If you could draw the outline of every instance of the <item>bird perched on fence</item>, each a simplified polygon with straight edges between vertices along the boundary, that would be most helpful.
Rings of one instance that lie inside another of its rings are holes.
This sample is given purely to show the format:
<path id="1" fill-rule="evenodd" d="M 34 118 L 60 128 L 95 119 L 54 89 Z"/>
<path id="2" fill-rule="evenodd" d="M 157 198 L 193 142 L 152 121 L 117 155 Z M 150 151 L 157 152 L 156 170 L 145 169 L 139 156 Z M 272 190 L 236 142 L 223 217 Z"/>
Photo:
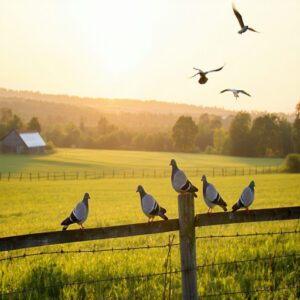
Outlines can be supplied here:
<path id="1" fill-rule="evenodd" d="M 234 212 L 239 209 L 245 207 L 247 212 L 249 207 L 253 202 L 254 200 L 255 191 L 254 189 L 255 185 L 255 182 L 252 180 L 249 185 L 243 191 L 237 203 L 233 205 L 232 210 L 232 212 Z"/>
<path id="2" fill-rule="evenodd" d="M 205 84 L 208 80 L 208 78 L 206 76 L 208 73 L 215 72 L 222 70 L 224 66 L 220 67 L 220 68 L 208 71 L 205 72 L 200 69 L 196 68 L 193 68 L 193 69 L 198 71 L 197 73 L 190 77 L 191 78 L 196 77 L 194 76 L 200 75 L 199 81 L 198 79 L 199 84 Z"/>
<path id="3" fill-rule="evenodd" d="M 235 15 L 238 20 L 239 24 L 240 24 L 241 30 L 238 31 L 239 34 L 242 34 L 248 30 L 258 33 L 259 32 L 250 27 L 246 25 L 245 26 L 241 15 L 237 10 L 234 4 L 232 4 L 232 8 Z"/>
<path id="4" fill-rule="evenodd" d="M 192 193 L 194 197 L 197 197 L 196 191 L 197 193 L 198 189 L 198 188 L 193 185 L 188 179 L 183 171 L 178 168 L 176 161 L 173 158 L 170 163 L 172 167 L 171 182 L 173 187 L 176 192 L 181 193 Z"/>
<path id="5" fill-rule="evenodd" d="M 215 205 L 219 205 L 225 211 L 227 211 L 227 204 L 222 198 L 214 186 L 208 182 L 206 177 L 207 176 L 203 175 L 201 181 L 203 181 L 203 197 L 205 202 L 209 208 L 207 213 L 211 213 L 211 212 Z"/>
<path id="6" fill-rule="evenodd" d="M 141 201 L 141 206 L 144 213 L 149 219 L 148 220 L 148 224 L 153 222 L 155 216 L 160 216 L 163 220 L 168 220 L 168 217 L 164 214 L 166 213 L 166 209 L 160 206 L 157 202 L 154 197 L 149 194 L 146 193 L 144 189 L 141 185 L 139 185 L 136 192 L 139 192 Z"/>
<path id="7" fill-rule="evenodd" d="M 84 229 L 83 225 L 82 225 L 86 220 L 87 219 L 89 210 L 88 201 L 90 198 L 89 194 L 87 193 L 85 193 L 82 201 L 78 203 L 68 218 L 67 218 L 60 224 L 63 226 L 63 230 L 65 230 L 67 229 L 69 225 L 76 223 L 80 225 L 81 229 Z"/>
<path id="8" fill-rule="evenodd" d="M 232 92 L 234 96 L 236 99 L 236 101 L 239 96 L 239 93 L 242 93 L 250 97 L 252 96 L 243 90 L 237 89 L 225 89 L 223 90 L 219 93 L 223 93 L 228 91 Z"/>

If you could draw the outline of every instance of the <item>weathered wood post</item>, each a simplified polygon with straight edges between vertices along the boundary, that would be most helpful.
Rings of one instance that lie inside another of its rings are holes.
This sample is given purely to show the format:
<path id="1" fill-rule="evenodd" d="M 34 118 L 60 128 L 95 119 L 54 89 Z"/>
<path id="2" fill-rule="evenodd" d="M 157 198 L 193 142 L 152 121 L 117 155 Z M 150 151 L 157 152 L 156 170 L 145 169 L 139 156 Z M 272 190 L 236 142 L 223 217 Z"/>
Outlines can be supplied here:
<path id="1" fill-rule="evenodd" d="M 182 277 L 182 299 L 187 300 L 194 299 L 198 299 L 197 290 L 197 283 L 196 260 L 196 251 L 195 228 L 194 199 L 193 194 L 187 193 L 185 194 L 180 194 L 178 197 L 179 225 L 180 249 Z"/>

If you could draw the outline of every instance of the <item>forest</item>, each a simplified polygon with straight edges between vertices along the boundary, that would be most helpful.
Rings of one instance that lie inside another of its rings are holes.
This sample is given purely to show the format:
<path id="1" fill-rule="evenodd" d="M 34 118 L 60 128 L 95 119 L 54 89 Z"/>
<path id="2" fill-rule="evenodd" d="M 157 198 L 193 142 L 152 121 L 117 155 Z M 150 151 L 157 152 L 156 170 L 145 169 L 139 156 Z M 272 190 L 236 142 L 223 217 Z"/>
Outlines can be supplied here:
<path id="1" fill-rule="evenodd" d="M 232 116 L 226 118 L 216 115 L 204 113 L 197 118 L 186 115 L 182 115 L 176 118 L 173 125 L 169 128 L 162 128 L 158 130 L 135 129 L 118 126 L 109 121 L 104 115 L 100 116 L 96 125 L 87 125 L 82 118 L 78 124 L 70 122 L 58 124 L 43 124 L 37 116 L 32 116 L 27 122 L 9 108 L 1 107 L 0 112 L 0 139 L 12 130 L 34 130 L 39 131 L 51 147 L 65 147 L 95 149 L 112 149 L 158 151 L 195 152 L 240 156 L 267 157 L 283 157 L 290 153 L 300 153 L 300 102 L 296 106 L 295 117 L 292 122 L 280 115 L 267 113 L 254 117 L 248 112 L 239 112 Z M 160 118 L 164 121 L 164 114 Z"/>

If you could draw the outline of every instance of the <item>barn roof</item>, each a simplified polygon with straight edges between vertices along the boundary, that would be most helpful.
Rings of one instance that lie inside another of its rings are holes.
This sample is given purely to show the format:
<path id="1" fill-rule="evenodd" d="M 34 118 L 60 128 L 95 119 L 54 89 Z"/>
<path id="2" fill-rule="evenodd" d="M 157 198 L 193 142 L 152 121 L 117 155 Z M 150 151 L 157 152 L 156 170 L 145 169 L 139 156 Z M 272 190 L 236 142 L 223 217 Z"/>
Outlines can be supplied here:
<path id="1" fill-rule="evenodd" d="M 17 131 L 20 137 L 26 145 L 28 148 L 37 147 L 46 146 L 46 143 L 38 132 L 27 132 Z"/>

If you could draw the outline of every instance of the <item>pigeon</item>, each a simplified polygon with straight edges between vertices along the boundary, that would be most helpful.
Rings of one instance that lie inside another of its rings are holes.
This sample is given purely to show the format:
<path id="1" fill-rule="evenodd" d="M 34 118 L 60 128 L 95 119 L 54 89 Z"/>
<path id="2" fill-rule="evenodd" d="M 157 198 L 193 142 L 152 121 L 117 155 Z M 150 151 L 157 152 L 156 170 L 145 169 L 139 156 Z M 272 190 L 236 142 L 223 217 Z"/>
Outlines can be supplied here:
<path id="1" fill-rule="evenodd" d="M 236 99 L 236 101 L 239 96 L 239 93 L 242 93 L 250 97 L 252 96 L 243 90 L 237 89 L 225 89 L 220 92 L 221 93 L 225 93 L 223 92 L 231 91 Z"/>
<path id="2" fill-rule="evenodd" d="M 234 4 L 232 4 L 232 8 L 235 15 L 239 22 L 241 28 L 242 29 L 237 32 L 240 34 L 242 34 L 248 30 L 258 33 L 259 33 L 258 31 L 254 30 L 255 29 L 248 27 L 250 26 L 244 25 L 244 24 L 241 14 L 238 12 Z"/>
<path id="3" fill-rule="evenodd" d="M 222 198 L 216 189 L 212 184 L 208 183 L 207 179 L 205 175 L 203 175 L 201 181 L 203 181 L 203 197 L 205 202 L 209 208 L 207 213 L 211 213 L 212 209 L 215 205 L 219 205 L 225 211 L 227 211 L 227 204 Z"/>
<path id="4" fill-rule="evenodd" d="M 144 189 L 141 185 L 139 185 L 136 192 L 139 192 L 141 200 L 141 206 L 144 213 L 149 219 L 148 220 L 148 224 L 152 222 L 153 222 L 155 216 L 160 216 L 163 220 L 168 220 L 168 217 L 164 214 L 166 213 L 166 209 L 160 206 L 154 198 L 154 197 L 149 194 L 146 193 Z"/>
<path id="5" fill-rule="evenodd" d="M 193 69 L 198 71 L 197 73 L 190 77 L 191 78 L 196 77 L 194 76 L 200 75 L 199 81 L 198 79 L 199 84 L 205 84 L 208 80 L 208 78 L 206 76 L 208 73 L 215 72 L 222 70 L 224 66 L 220 67 L 220 68 L 208 71 L 205 72 L 200 69 L 196 68 L 193 68 Z"/>
<path id="6" fill-rule="evenodd" d="M 255 191 L 254 192 L 255 182 L 253 181 L 251 181 L 248 187 L 245 188 L 242 193 L 237 203 L 233 205 L 232 210 L 232 212 L 234 212 L 239 209 L 245 207 L 247 212 L 249 207 L 252 204 L 252 202 L 253 204 Z"/>
<path id="7" fill-rule="evenodd" d="M 90 199 L 90 197 L 88 193 L 85 193 L 84 196 L 83 200 L 77 204 L 77 205 L 72 212 L 70 216 L 63 221 L 62 221 L 61 225 L 63 226 L 63 230 L 65 230 L 69 227 L 68 226 L 74 223 L 76 223 L 80 225 L 81 229 L 84 229 L 83 225 L 82 225 L 86 220 L 88 216 L 88 210 L 89 212 L 88 203 L 88 199 Z"/>
<path id="8" fill-rule="evenodd" d="M 198 188 L 193 185 L 187 178 L 184 172 L 177 167 L 177 164 L 175 160 L 173 158 L 170 163 L 170 164 L 172 167 L 171 182 L 173 187 L 176 192 L 181 193 L 192 193 L 194 197 L 197 197 L 196 193 L 198 190 Z"/>

